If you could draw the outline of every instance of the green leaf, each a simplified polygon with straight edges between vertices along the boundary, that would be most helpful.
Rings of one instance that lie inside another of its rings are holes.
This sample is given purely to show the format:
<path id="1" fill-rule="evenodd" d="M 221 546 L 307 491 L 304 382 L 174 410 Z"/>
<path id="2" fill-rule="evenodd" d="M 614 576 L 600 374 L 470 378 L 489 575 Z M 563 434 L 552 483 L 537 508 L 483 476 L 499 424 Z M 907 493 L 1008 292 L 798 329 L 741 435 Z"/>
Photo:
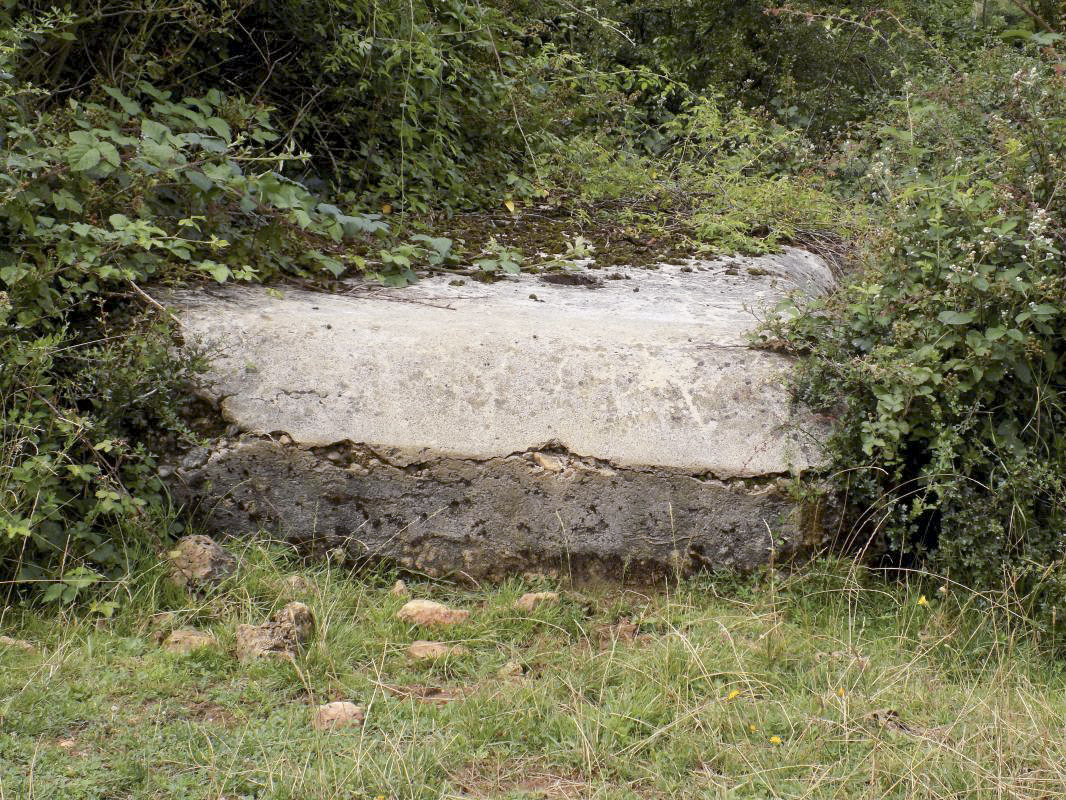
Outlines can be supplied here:
<path id="1" fill-rule="evenodd" d="M 52 202 L 56 209 L 61 211 L 68 210 L 78 213 L 82 212 L 83 208 L 80 202 L 68 191 L 64 189 L 53 192 L 52 197 Z"/>
<path id="2" fill-rule="evenodd" d="M 117 213 L 110 215 L 109 220 L 112 227 L 116 230 L 123 230 L 129 226 L 130 223 L 129 218 L 122 214 Z"/>
<path id="3" fill-rule="evenodd" d="M 222 119 L 218 117 L 212 117 L 206 120 L 207 127 L 213 131 L 221 138 L 227 141 L 231 139 L 232 134 L 229 125 Z"/>
<path id="4" fill-rule="evenodd" d="M 118 167 L 121 161 L 120 156 L 115 146 L 108 142 L 100 142 L 97 146 L 100 152 L 102 159 L 113 167 Z"/>
<path id="5" fill-rule="evenodd" d="M 203 192 L 208 192 L 215 188 L 215 183 L 200 171 L 190 169 L 184 173 L 187 180 L 192 184 Z"/>
<path id="6" fill-rule="evenodd" d="M 976 312 L 970 312 L 942 311 L 938 316 L 939 321 L 945 324 L 952 325 L 963 325 L 972 323 L 976 317 Z"/>
<path id="7" fill-rule="evenodd" d="M 154 120 L 148 119 L 142 119 L 141 124 L 141 132 L 143 137 L 157 143 L 163 143 L 171 132 L 168 127 Z"/>
<path id="8" fill-rule="evenodd" d="M 94 147 L 84 151 L 81 156 L 71 163 L 72 169 L 77 172 L 82 172 L 90 170 L 97 166 L 101 159 L 101 154 L 100 150 Z"/>
<path id="9" fill-rule="evenodd" d="M 228 265 L 216 261 L 204 260 L 197 265 L 202 269 L 207 272 L 219 283 L 224 283 L 231 277 L 231 271 Z"/>
<path id="10" fill-rule="evenodd" d="M 105 86 L 103 90 L 118 102 L 123 111 L 131 116 L 137 116 L 142 113 L 142 109 L 140 105 L 128 97 L 117 88 Z"/>

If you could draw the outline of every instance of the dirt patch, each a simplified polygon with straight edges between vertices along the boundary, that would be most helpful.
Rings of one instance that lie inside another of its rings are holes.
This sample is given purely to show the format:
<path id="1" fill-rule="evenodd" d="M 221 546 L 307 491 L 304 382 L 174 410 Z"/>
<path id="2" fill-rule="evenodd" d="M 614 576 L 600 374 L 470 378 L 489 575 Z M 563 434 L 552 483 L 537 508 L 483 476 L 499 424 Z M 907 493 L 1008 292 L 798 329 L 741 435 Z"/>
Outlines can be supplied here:
<path id="1" fill-rule="evenodd" d="M 632 621 L 627 618 L 623 618 L 612 624 L 598 626 L 593 629 L 594 638 L 590 643 L 595 642 L 601 652 L 610 649 L 618 643 L 625 643 L 643 645 L 649 644 L 655 640 L 655 634 L 642 630 L 640 624 Z"/>
<path id="2" fill-rule="evenodd" d="M 539 280 L 545 283 L 556 285 L 577 286 L 581 286 L 591 289 L 602 288 L 603 283 L 595 278 L 583 273 L 551 273 L 540 276 Z"/>
<path id="3" fill-rule="evenodd" d="M 581 257 L 591 259 L 586 268 L 595 270 L 622 266 L 637 267 L 652 266 L 665 261 L 688 260 L 696 247 L 684 232 L 638 223 L 619 223 L 606 213 L 585 218 L 557 209 L 535 209 L 514 215 L 484 212 L 460 214 L 446 224 L 449 236 L 467 253 L 476 254 L 484 250 L 493 238 L 501 246 L 518 250 L 523 257 L 523 269 L 534 268 L 543 263 L 568 258 L 568 249 L 580 236 L 588 245 L 588 252 Z"/>
<path id="4" fill-rule="evenodd" d="M 591 786 L 577 773 L 556 770 L 534 761 L 526 760 L 512 760 L 494 763 L 480 761 L 463 767 L 448 776 L 455 786 L 464 796 L 472 798 L 495 798 L 514 792 L 520 792 L 546 800 L 567 800 L 592 796 Z"/>
<path id="5" fill-rule="evenodd" d="M 234 712 L 221 705 L 208 700 L 200 700 L 186 705 L 190 720 L 226 728 L 235 727 L 241 720 Z"/>
<path id="6" fill-rule="evenodd" d="M 443 705 L 462 698 L 474 690 L 470 687 L 451 688 L 420 685 L 410 685 L 402 686 L 386 684 L 378 684 L 384 691 L 393 696 L 403 699 L 412 699 L 418 702 L 436 705 Z"/>
<path id="7" fill-rule="evenodd" d="M 162 723 L 183 720 L 194 724 L 204 724 L 226 728 L 234 728 L 246 719 L 227 707 L 198 695 L 188 698 L 170 698 L 169 700 L 155 699 L 144 702 L 137 711 L 126 719 L 126 723 L 131 726 L 144 724 L 148 720 Z"/>

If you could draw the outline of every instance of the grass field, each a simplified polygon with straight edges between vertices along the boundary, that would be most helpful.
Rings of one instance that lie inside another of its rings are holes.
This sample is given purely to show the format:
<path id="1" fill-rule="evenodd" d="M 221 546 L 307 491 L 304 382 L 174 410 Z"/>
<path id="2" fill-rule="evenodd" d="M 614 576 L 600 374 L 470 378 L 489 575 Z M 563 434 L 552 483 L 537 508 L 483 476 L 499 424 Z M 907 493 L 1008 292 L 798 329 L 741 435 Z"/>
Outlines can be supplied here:
<path id="1" fill-rule="evenodd" d="M 471 610 L 468 622 L 445 630 L 416 629 L 394 618 L 406 599 L 390 592 L 395 575 L 354 575 L 327 567 L 296 567 L 277 550 L 252 547 L 242 553 L 239 572 L 205 598 L 190 598 L 169 586 L 162 567 L 114 587 L 121 606 L 111 619 L 12 608 L 0 615 L 0 633 L 33 644 L 33 649 L 0 643 L 0 799 L 23 798 L 1000 798 L 1066 798 L 1066 668 L 1049 653 L 1055 644 L 1005 629 L 985 598 L 929 580 L 889 584 L 839 562 L 817 562 L 788 575 L 773 571 L 746 578 L 709 576 L 654 590 L 568 589 L 546 581 L 471 589 L 408 579 L 408 594 Z M 317 618 L 317 636 L 301 657 L 241 663 L 232 654 L 236 624 L 259 621 L 293 598 L 309 604 Z M 309 722 L 318 703 L 349 699 L 367 710 L 364 725 L 320 733 Z M 159 632 L 190 626 L 215 633 L 220 646 L 178 656 L 158 646 Z M 430 663 L 412 661 L 406 650 L 413 640 L 435 638 L 464 645 L 467 652 Z M 523 614 L 513 606 L 523 591 L 559 589 L 562 601 Z"/>

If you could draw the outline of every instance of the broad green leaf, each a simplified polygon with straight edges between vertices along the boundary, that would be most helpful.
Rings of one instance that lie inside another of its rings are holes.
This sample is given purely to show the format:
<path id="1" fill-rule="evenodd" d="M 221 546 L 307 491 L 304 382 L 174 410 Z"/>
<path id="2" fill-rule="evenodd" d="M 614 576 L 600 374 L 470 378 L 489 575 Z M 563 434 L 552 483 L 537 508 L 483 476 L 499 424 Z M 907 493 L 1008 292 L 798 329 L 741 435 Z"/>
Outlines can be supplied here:
<path id="1" fill-rule="evenodd" d="M 976 312 L 970 312 L 942 311 L 938 316 L 939 321 L 945 324 L 952 325 L 963 325 L 972 323 L 976 317 Z"/>
<path id="2" fill-rule="evenodd" d="M 113 167 L 118 167 L 120 163 L 120 156 L 115 146 L 108 142 L 100 142 L 97 146 L 100 152 L 102 159 Z"/>
<path id="3" fill-rule="evenodd" d="M 101 151 L 94 147 L 86 150 L 81 156 L 71 163 L 71 166 L 74 171 L 81 172 L 90 170 L 98 165 L 101 159 Z"/>
<path id="4" fill-rule="evenodd" d="M 229 141 L 232 136 L 229 125 L 222 119 L 218 117 L 212 117 L 207 120 L 207 126 L 224 140 Z"/>
<path id="5" fill-rule="evenodd" d="M 200 268 L 206 270 L 218 283 L 225 283 L 231 275 L 230 268 L 225 264 L 219 262 L 209 261 L 204 261 L 199 264 Z"/>
<path id="6" fill-rule="evenodd" d="M 53 192 L 52 197 L 52 202 L 56 209 L 61 211 L 66 210 L 73 211 L 79 214 L 83 209 L 82 204 L 68 191 L 64 189 Z"/>
<path id="7" fill-rule="evenodd" d="M 142 119 L 141 124 L 141 132 L 143 137 L 157 143 L 163 143 L 171 132 L 168 127 L 154 120 L 148 119 Z"/>
<path id="8" fill-rule="evenodd" d="M 116 88 L 106 86 L 102 89 L 118 102 L 123 111 L 131 116 L 137 116 L 141 114 L 142 110 L 141 106 Z"/>
<path id="9" fill-rule="evenodd" d="M 184 173 L 187 180 L 203 192 L 208 192 L 216 187 L 214 182 L 201 172 L 194 169 L 189 169 Z"/>

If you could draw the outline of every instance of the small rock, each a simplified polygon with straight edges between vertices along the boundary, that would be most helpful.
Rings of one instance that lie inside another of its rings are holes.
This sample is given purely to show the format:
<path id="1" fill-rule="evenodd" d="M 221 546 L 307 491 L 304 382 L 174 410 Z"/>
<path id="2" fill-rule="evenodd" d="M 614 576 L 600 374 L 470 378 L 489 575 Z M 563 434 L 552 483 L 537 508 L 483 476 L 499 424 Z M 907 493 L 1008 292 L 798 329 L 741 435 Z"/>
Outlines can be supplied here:
<path id="1" fill-rule="evenodd" d="M 218 582 L 233 573 L 235 566 L 235 559 L 208 536 L 200 535 L 189 535 L 181 538 L 167 555 L 172 567 L 171 580 L 180 588 L 186 588 L 194 591 L 203 589 Z"/>
<path id="2" fill-rule="evenodd" d="M 162 645 L 167 651 L 183 654 L 187 654 L 206 647 L 213 647 L 217 645 L 217 639 L 211 634 L 191 629 L 174 630 L 163 640 Z"/>
<path id="3" fill-rule="evenodd" d="M 519 677 L 524 674 L 524 669 L 521 663 L 514 661 L 509 661 L 497 670 L 497 677 L 504 679 Z"/>
<path id="4" fill-rule="evenodd" d="M 236 646 L 238 658 L 243 661 L 269 655 L 293 658 L 302 646 L 310 640 L 314 630 L 314 620 L 312 612 L 305 604 L 298 602 L 291 602 L 273 615 L 270 621 L 259 625 L 240 624 L 236 629 Z"/>
<path id="5" fill-rule="evenodd" d="M 28 652 L 35 652 L 36 650 L 33 644 L 27 641 L 10 637 L 5 635 L 0 635 L 0 647 L 7 647 L 19 649 Z"/>
<path id="6" fill-rule="evenodd" d="M 538 452 L 534 452 L 532 455 L 534 462 L 543 469 L 550 472 L 560 472 L 563 468 L 563 463 L 558 457 Z"/>
<path id="7" fill-rule="evenodd" d="M 554 605 L 558 604 L 560 600 L 560 596 L 558 592 L 547 591 L 539 592 L 527 593 L 517 600 L 514 606 L 516 610 L 527 613 L 531 612 L 537 607 L 541 605 Z"/>
<path id="8" fill-rule="evenodd" d="M 405 583 L 402 579 L 398 579 L 394 584 L 390 592 L 393 596 L 400 597 L 405 597 L 409 594 Z"/>
<path id="9" fill-rule="evenodd" d="M 190 449 L 182 458 L 180 464 L 181 469 L 192 470 L 201 466 L 206 463 L 210 455 L 210 451 L 205 447 L 200 446 Z M 207 419 L 194 421 L 194 426 L 202 422 L 205 426 L 210 424 Z"/>
<path id="10" fill-rule="evenodd" d="M 397 618 L 404 622 L 426 626 L 446 626 L 465 622 L 471 613 L 466 610 L 453 609 L 443 604 L 427 600 L 417 599 L 407 602 L 397 613 Z"/>
<path id="11" fill-rule="evenodd" d="M 460 645 L 451 645 L 441 642 L 419 640 L 411 644 L 408 650 L 408 655 L 414 660 L 435 660 L 452 656 L 459 656 L 466 653 L 467 649 Z"/>
<path id="12" fill-rule="evenodd" d="M 353 726 L 361 724 L 365 718 L 365 712 L 363 708 L 347 701 L 336 701 L 319 706 L 312 719 L 312 727 L 316 730 L 332 730 L 337 728 Z"/>

